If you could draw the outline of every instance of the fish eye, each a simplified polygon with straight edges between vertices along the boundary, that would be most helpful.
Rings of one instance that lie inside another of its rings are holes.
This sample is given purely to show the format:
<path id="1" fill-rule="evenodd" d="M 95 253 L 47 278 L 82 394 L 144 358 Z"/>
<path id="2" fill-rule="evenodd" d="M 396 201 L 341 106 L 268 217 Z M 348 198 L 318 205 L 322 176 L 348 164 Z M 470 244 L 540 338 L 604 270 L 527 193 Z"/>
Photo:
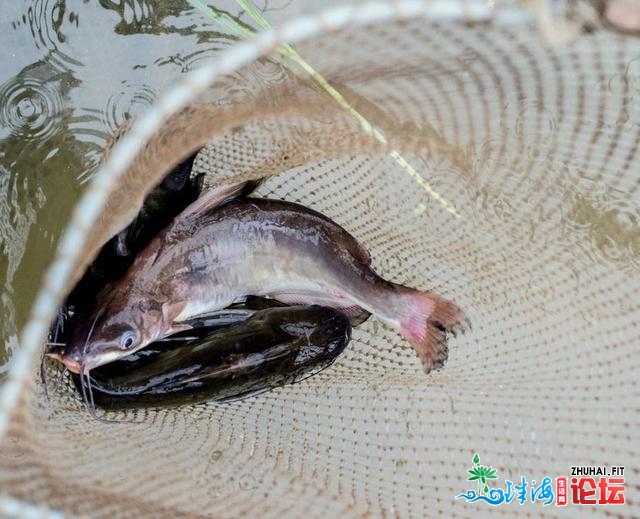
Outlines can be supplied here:
<path id="1" fill-rule="evenodd" d="M 127 331 L 122 334 L 120 342 L 121 346 L 123 349 L 127 349 L 131 348 L 134 344 L 135 343 L 136 335 L 133 331 Z"/>

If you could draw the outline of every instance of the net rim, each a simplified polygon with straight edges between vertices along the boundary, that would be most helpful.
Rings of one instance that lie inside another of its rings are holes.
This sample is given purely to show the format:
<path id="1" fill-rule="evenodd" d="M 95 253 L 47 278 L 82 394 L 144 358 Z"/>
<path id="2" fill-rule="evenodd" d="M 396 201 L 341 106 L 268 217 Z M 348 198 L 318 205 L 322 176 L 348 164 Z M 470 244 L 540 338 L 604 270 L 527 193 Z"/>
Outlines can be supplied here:
<path id="1" fill-rule="evenodd" d="M 222 52 L 215 62 L 185 75 L 179 83 L 161 96 L 155 106 L 132 125 L 131 131 L 117 143 L 108 159 L 97 171 L 73 210 L 72 217 L 58 243 L 53 260 L 43 277 L 43 285 L 36 297 L 28 320 L 21 333 L 20 347 L 16 352 L 7 378 L 0 390 L 0 441 L 4 438 L 9 426 L 11 416 L 17 406 L 24 386 L 31 375 L 34 360 L 45 339 L 51 321 L 64 295 L 65 287 L 71 278 L 89 230 L 97 220 L 106 204 L 112 186 L 134 160 L 137 153 L 170 116 L 186 106 L 208 87 L 221 77 L 231 73 L 274 50 L 283 43 L 294 43 L 350 26 L 361 26 L 419 17 L 431 22 L 460 22 L 464 23 L 495 22 L 516 24 L 531 21 L 531 13 L 522 6 L 503 4 L 499 8 L 481 0 L 468 0 L 460 3 L 443 0 L 424 2 L 417 0 L 366 3 L 356 6 L 340 6 L 290 20 L 278 28 L 262 32 L 250 40 L 241 42 Z"/>

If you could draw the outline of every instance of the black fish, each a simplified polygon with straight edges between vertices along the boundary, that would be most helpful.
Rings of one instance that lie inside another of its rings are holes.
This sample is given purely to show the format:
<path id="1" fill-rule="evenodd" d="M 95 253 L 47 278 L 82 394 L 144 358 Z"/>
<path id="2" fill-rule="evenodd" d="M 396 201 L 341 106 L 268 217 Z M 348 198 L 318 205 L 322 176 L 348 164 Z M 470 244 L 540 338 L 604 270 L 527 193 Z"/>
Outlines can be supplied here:
<path id="1" fill-rule="evenodd" d="M 209 401 L 223 402 L 242 398 L 306 378 L 330 365 L 344 349 L 350 340 L 351 327 L 348 317 L 333 308 L 316 306 L 272 307 L 257 311 L 248 317 L 239 310 L 236 315 L 239 321 L 230 326 L 219 327 L 223 320 L 207 327 L 191 329 L 191 333 L 203 333 L 204 337 L 175 346 L 178 339 L 166 343 L 156 342 L 133 355 L 92 370 L 91 375 L 91 388 L 95 405 L 108 409 L 151 407 L 173 407 Z M 73 375 L 77 388 L 82 389 L 79 375 Z"/>

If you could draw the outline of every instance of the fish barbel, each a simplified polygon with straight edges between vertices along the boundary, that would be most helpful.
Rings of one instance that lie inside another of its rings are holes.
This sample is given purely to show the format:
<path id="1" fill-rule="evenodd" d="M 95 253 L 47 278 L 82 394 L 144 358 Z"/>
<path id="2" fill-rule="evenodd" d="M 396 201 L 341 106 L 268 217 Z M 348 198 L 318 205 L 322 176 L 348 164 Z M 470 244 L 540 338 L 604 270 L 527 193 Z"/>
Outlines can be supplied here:
<path id="1" fill-rule="evenodd" d="M 126 356 L 159 339 L 188 328 L 187 320 L 223 309 L 248 295 L 270 297 L 289 304 L 317 304 L 337 308 L 349 314 L 366 310 L 395 328 L 410 342 L 420 358 L 426 372 L 443 366 L 448 354 L 447 335 L 464 329 L 467 319 L 455 304 L 433 293 L 420 291 L 384 280 L 372 270 L 369 252 L 344 229 L 323 215 L 298 204 L 283 201 L 249 198 L 231 201 L 219 207 L 215 197 L 209 200 L 205 197 L 197 200 L 182 213 L 143 250 L 123 278 L 99 294 L 93 315 L 75 329 L 70 344 L 63 352 L 49 355 L 64 363 L 71 372 L 84 372 Z"/>

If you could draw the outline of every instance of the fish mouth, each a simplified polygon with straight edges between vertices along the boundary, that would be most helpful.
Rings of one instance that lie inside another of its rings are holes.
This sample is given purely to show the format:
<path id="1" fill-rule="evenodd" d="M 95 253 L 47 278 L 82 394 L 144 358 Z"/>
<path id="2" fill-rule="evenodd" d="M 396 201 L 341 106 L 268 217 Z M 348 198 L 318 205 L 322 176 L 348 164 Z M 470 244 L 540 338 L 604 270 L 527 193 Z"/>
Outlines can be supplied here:
<path id="1" fill-rule="evenodd" d="M 120 349 L 116 349 L 103 351 L 98 354 L 92 354 L 81 357 L 77 357 L 71 354 L 67 354 L 62 351 L 52 351 L 45 353 L 45 355 L 56 360 L 61 363 L 71 372 L 75 374 L 86 373 L 93 369 L 117 360 L 123 357 L 123 353 Z"/>
<path id="2" fill-rule="evenodd" d="M 46 352 L 45 356 L 52 358 L 61 363 L 72 373 L 79 374 L 81 367 L 79 361 L 76 360 L 69 356 L 59 352 Z"/>

